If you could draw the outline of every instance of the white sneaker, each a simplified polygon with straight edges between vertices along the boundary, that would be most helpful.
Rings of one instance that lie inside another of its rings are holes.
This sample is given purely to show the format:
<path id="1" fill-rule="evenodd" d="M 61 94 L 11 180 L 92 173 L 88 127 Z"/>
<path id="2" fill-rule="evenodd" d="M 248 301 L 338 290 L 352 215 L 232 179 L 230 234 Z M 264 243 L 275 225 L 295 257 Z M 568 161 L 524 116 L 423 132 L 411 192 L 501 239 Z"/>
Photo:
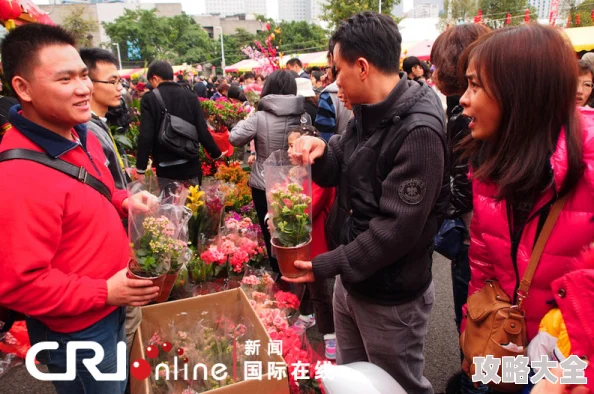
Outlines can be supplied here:
<path id="1" fill-rule="evenodd" d="M 294 323 L 293 327 L 295 327 L 301 331 L 304 331 L 314 326 L 316 322 L 314 314 L 309 314 L 311 315 L 300 315 L 296 322 Z"/>

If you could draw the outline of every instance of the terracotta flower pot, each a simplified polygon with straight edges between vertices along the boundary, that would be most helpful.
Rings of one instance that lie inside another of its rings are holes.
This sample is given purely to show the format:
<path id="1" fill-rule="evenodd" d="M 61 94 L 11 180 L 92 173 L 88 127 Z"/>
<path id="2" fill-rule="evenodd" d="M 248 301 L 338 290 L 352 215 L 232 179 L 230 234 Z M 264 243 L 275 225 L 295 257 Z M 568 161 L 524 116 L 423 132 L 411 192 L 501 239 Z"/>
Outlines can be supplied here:
<path id="1" fill-rule="evenodd" d="M 170 273 L 166 274 L 162 288 L 160 294 L 154 302 L 159 303 L 167 301 L 176 282 L 181 268 L 178 271 L 174 273 Z"/>
<path id="2" fill-rule="evenodd" d="M 153 277 L 146 277 L 138 275 L 134 273 L 134 267 L 136 266 L 136 262 L 134 260 L 130 260 L 128 264 L 128 270 L 127 274 L 129 278 L 138 279 L 145 279 L 152 280 L 154 286 L 159 287 L 159 292 L 161 292 L 163 288 L 167 274 L 166 272 L 161 275 Z"/>
<path id="3" fill-rule="evenodd" d="M 279 245 L 278 238 L 273 238 L 271 241 L 273 249 L 277 259 L 280 270 L 282 275 L 289 278 L 296 278 L 305 275 L 307 271 L 299 269 L 294 266 L 294 262 L 298 260 L 305 261 L 310 261 L 310 252 L 311 236 L 310 239 L 304 244 L 294 247 L 286 247 Z"/>

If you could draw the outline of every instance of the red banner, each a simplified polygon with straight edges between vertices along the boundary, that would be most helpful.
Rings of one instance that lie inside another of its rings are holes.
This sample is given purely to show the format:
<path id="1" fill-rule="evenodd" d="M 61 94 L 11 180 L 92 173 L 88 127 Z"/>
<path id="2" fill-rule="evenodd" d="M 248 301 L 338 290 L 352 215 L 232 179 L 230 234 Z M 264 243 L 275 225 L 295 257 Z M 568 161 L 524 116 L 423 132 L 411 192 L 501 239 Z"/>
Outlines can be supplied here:
<path id="1" fill-rule="evenodd" d="M 559 0 L 553 0 L 551 1 L 550 12 L 550 16 L 549 23 L 554 26 L 558 17 Z"/>

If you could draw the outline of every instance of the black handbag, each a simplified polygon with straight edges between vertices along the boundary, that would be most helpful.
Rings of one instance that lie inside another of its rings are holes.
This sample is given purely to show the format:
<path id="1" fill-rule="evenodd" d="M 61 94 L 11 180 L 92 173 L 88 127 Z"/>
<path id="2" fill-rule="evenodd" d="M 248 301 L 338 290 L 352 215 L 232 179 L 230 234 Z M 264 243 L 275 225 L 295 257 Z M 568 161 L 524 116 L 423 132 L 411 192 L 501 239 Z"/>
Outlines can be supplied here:
<path id="1" fill-rule="evenodd" d="M 450 260 L 456 259 L 461 249 L 467 233 L 466 227 L 462 219 L 459 218 L 455 219 L 445 219 L 434 239 L 434 250 Z"/>
<path id="2" fill-rule="evenodd" d="M 112 196 L 108 187 L 101 181 L 92 175 L 88 173 L 84 167 L 78 167 L 70 163 L 60 159 L 53 158 L 44 153 L 25 149 L 11 149 L 0 153 L 0 162 L 12 160 L 27 160 L 36 162 L 61 172 L 93 188 L 110 201 Z M 24 315 L 7 308 L 0 306 L 0 333 L 4 333 L 10 330 L 15 321 L 24 320 Z"/>
<path id="3" fill-rule="evenodd" d="M 199 144 L 198 131 L 194 125 L 174 115 L 170 114 L 166 107 L 165 103 L 157 87 L 153 91 L 159 103 L 163 110 L 163 120 L 160 126 L 158 134 L 158 140 L 159 144 L 170 152 L 184 159 L 198 158 L 199 148 Z"/>

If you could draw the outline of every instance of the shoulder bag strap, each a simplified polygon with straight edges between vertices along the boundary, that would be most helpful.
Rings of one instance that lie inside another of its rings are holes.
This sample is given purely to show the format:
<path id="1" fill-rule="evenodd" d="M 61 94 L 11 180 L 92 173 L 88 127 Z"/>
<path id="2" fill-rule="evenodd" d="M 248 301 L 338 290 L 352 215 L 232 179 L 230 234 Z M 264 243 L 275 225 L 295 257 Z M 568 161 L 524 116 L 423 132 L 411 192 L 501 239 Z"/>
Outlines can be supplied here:
<path id="1" fill-rule="evenodd" d="M 84 167 L 79 167 L 60 159 L 55 159 L 44 153 L 25 149 L 12 149 L 0 153 L 0 162 L 19 159 L 33 161 L 61 172 L 91 187 L 97 191 L 110 201 L 111 201 L 111 193 L 108 187 L 101 181 L 92 175 L 88 173 Z"/>
<path id="2" fill-rule="evenodd" d="M 157 89 L 159 88 L 154 88 L 153 91 L 160 105 L 161 105 L 165 112 L 168 112 L 165 103 L 159 90 Z"/>
<path id="3" fill-rule="evenodd" d="M 528 295 L 529 288 L 545 246 L 559 216 L 568 197 L 568 193 L 566 195 L 556 201 L 552 206 L 545 223 L 540 233 L 533 251 L 527 268 L 520 284 L 517 295 L 518 295 L 518 305 L 521 306 L 522 302 Z"/>

